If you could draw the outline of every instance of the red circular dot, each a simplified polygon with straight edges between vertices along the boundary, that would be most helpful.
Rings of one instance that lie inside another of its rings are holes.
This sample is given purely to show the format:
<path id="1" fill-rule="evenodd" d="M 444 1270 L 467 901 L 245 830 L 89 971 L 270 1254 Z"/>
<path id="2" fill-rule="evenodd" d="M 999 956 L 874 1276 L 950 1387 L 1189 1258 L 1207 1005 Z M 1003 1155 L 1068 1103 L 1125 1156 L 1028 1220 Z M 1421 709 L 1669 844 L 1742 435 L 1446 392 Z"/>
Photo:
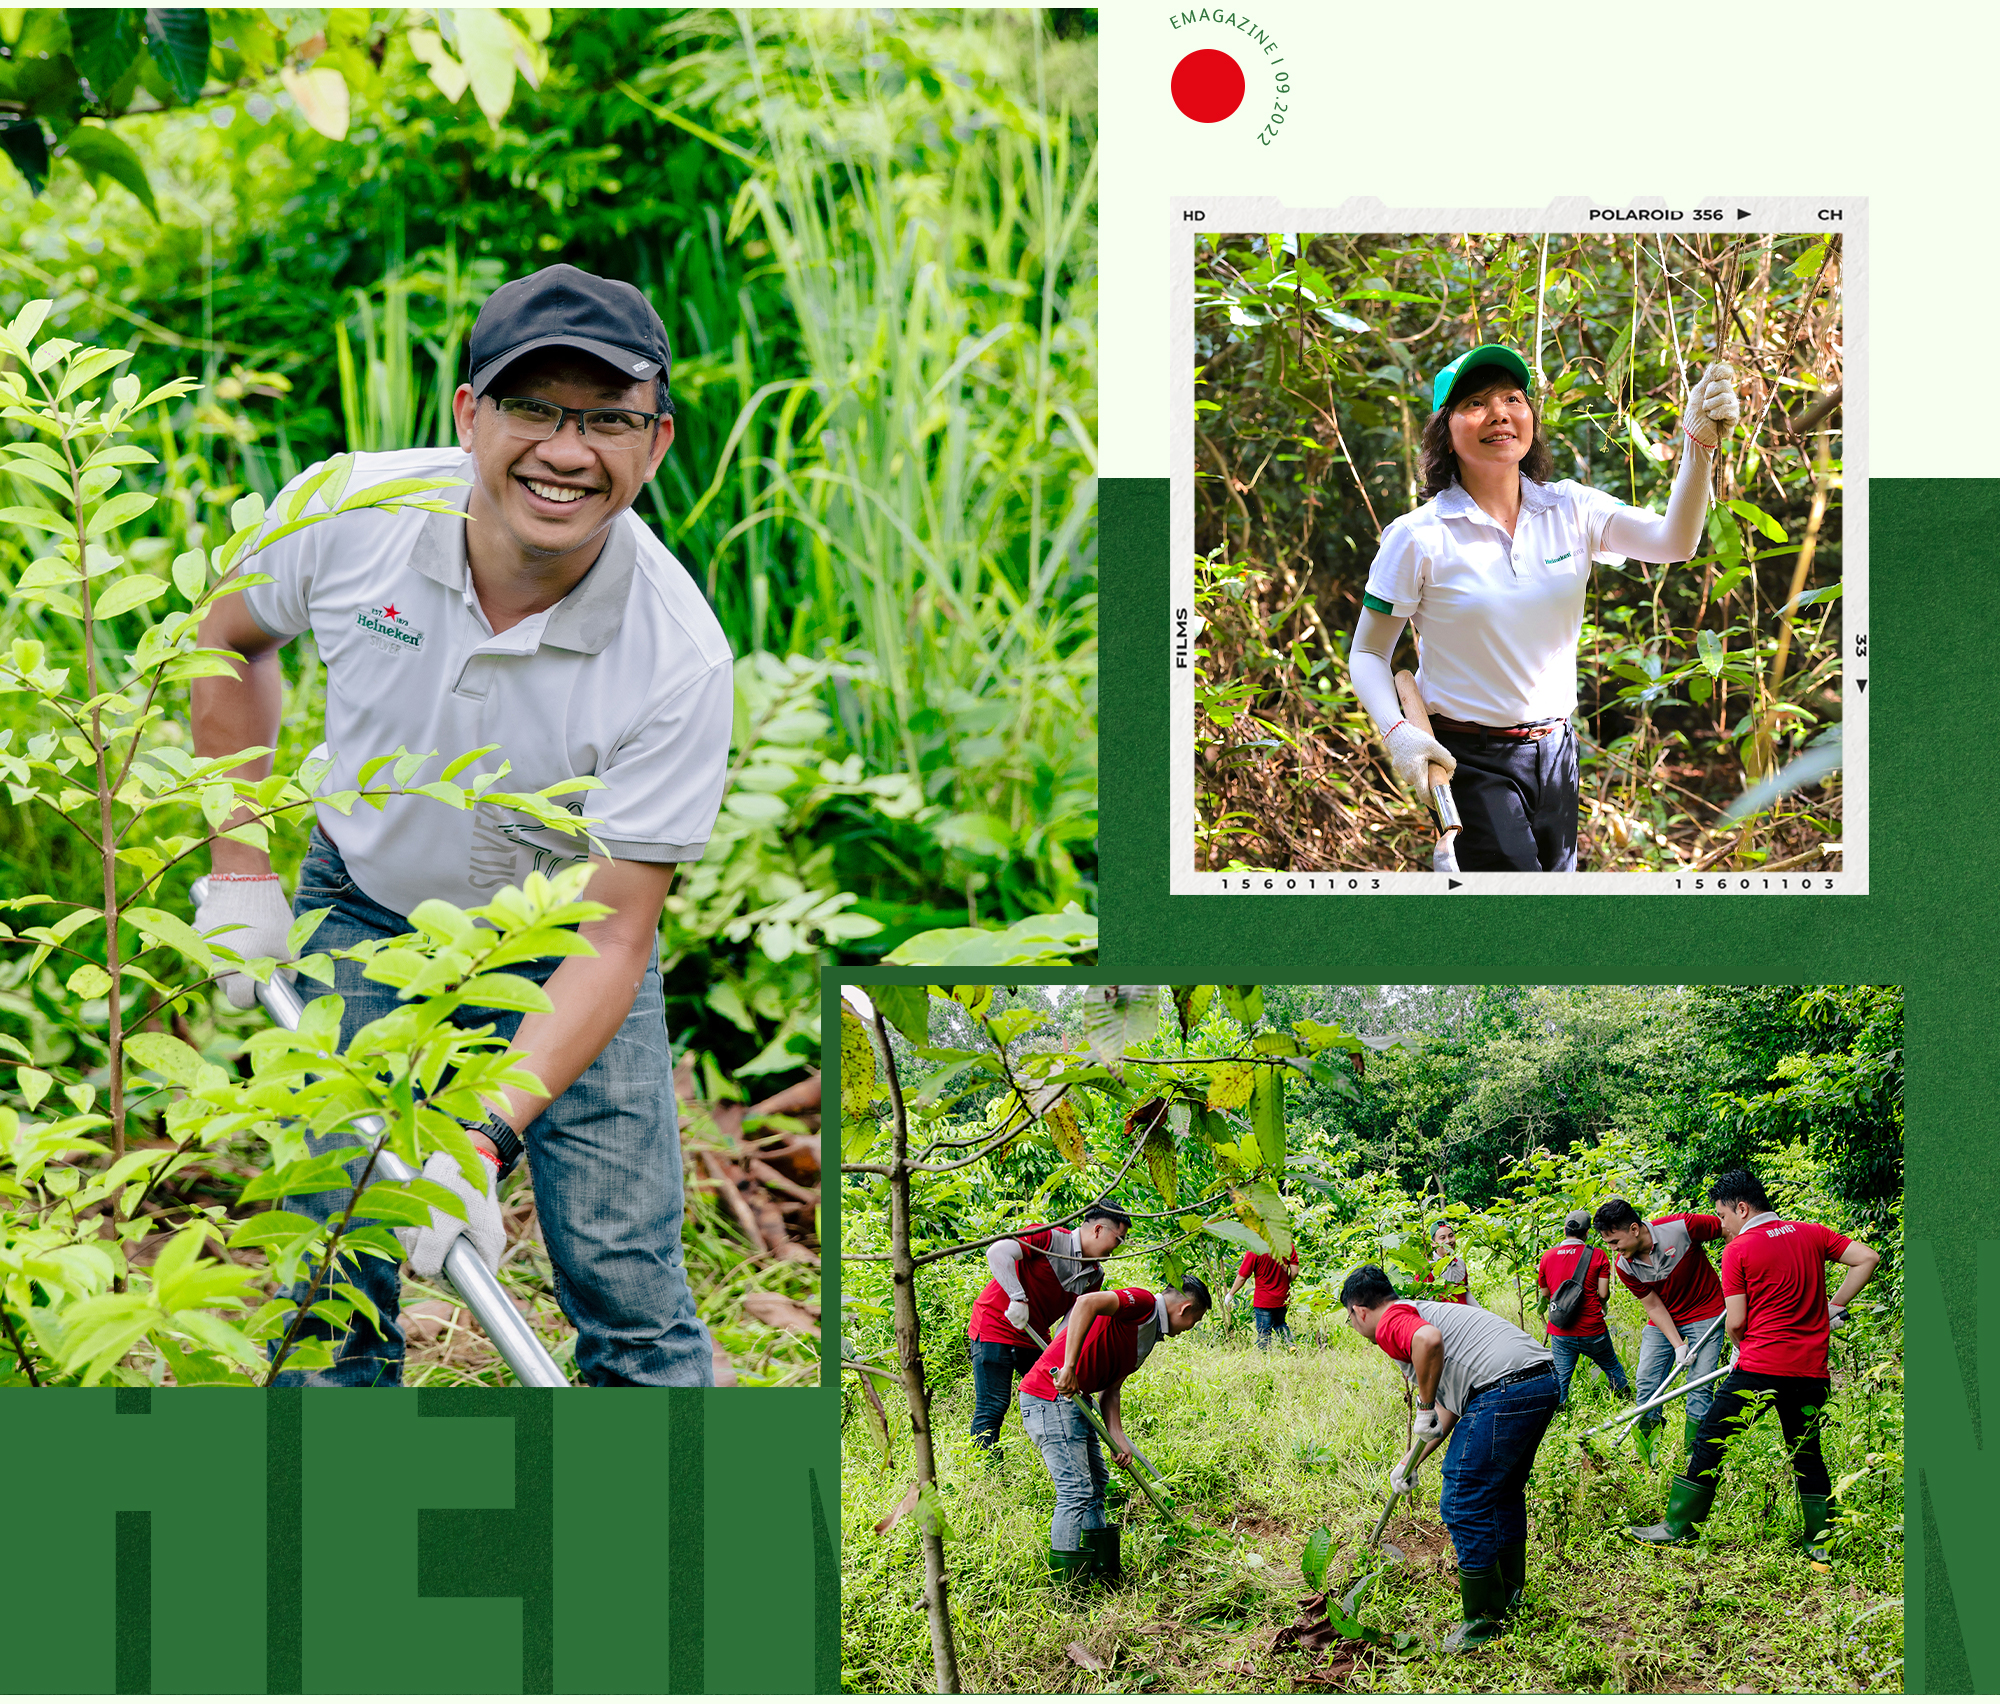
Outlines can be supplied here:
<path id="1" fill-rule="evenodd" d="M 1231 116 L 1243 102 L 1246 86 L 1244 72 L 1230 54 L 1214 49 L 1202 49 L 1184 56 L 1173 72 L 1171 90 L 1175 104 L 1184 115 L 1199 123 L 1217 123 Z"/>

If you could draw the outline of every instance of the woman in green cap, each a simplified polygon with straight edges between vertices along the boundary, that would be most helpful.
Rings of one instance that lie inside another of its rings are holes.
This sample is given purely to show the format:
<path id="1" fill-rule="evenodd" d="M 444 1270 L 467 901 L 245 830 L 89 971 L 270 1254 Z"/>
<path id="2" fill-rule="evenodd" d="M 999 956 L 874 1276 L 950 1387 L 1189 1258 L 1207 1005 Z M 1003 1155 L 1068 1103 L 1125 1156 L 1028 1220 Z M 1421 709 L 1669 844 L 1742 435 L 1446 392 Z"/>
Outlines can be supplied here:
<path id="1" fill-rule="evenodd" d="M 1713 457 L 1722 432 L 1740 414 L 1732 370 L 1717 362 L 1691 388 L 1682 409 L 1685 449 L 1664 517 L 1572 480 L 1556 481 L 1524 359 L 1503 345 L 1485 344 L 1466 352 L 1437 375 L 1422 443 L 1423 505 L 1385 528 L 1371 569 L 1349 657 L 1354 689 L 1379 727 L 1392 769 L 1405 786 L 1425 798 L 1430 763 L 1448 771 L 1463 824 L 1455 845 L 1461 870 L 1571 872 L 1577 868 L 1578 766 L 1571 716 L 1577 702 L 1577 644 L 1592 561 L 1678 562 L 1694 556 L 1704 523 Z M 1420 659 L 1417 684 L 1436 736 L 1430 737 L 1403 716 L 1390 658 L 1408 620 L 1416 621 Z"/>

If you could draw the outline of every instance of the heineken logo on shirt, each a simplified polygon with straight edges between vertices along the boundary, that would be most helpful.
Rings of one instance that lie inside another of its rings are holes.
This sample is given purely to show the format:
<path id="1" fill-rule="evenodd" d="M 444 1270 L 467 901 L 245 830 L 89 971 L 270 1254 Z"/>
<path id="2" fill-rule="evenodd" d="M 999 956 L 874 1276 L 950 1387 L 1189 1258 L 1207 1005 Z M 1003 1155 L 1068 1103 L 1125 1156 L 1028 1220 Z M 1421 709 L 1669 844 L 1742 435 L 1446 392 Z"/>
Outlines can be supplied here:
<path id="1" fill-rule="evenodd" d="M 1545 558 L 1545 565 L 1555 565 L 1571 559 L 1575 553 L 1571 550 L 1555 557 Z"/>
<path id="2" fill-rule="evenodd" d="M 357 611 L 355 624 L 375 647 L 390 653 L 420 653 L 425 643 L 424 631 L 413 624 L 393 603 Z"/>

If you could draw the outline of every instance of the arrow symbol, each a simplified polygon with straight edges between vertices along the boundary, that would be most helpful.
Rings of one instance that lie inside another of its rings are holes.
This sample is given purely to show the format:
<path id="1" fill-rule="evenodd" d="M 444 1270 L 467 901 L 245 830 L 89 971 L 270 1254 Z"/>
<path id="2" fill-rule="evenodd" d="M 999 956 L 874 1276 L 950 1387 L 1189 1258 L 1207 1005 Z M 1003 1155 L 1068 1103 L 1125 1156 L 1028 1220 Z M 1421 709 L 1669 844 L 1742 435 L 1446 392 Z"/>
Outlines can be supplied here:
<path id="1" fill-rule="evenodd" d="M 1740 220 L 1751 216 L 1751 210 L 1738 208 L 1736 215 L 1736 219 Z"/>
<path id="2" fill-rule="evenodd" d="M 1860 692 L 1864 693 L 1867 685 L 1867 680 L 1865 678 L 1856 680 L 1857 688 Z"/>
<path id="3" fill-rule="evenodd" d="M 1458 889 L 1464 885 L 1461 881 L 1448 879 L 1448 891 Z"/>

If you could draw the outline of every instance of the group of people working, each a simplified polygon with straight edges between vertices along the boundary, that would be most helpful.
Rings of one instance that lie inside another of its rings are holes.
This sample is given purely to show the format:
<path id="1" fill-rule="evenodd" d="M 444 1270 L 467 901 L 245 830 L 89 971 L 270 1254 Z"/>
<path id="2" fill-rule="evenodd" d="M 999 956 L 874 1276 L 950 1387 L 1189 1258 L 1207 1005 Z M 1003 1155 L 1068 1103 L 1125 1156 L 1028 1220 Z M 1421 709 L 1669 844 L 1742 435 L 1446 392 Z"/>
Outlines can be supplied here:
<path id="1" fill-rule="evenodd" d="M 1622 1198 L 1570 1214 L 1562 1240 L 1540 1257 L 1537 1300 L 1551 1318 L 1546 1342 L 1477 1305 L 1450 1220 L 1434 1225 L 1428 1297 L 1404 1298 L 1379 1265 L 1347 1274 L 1339 1297 L 1350 1327 L 1400 1365 L 1412 1394 L 1415 1442 L 1446 1447 L 1440 1508 L 1457 1554 L 1463 1615 L 1446 1648 L 1472 1650 L 1498 1636 L 1526 1589 L 1527 1486 L 1539 1445 L 1583 1358 L 1599 1365 L 1621 1398 L 1632 1386 L 1611 1342 L 1606 1313 L 1613 1270 L 1646 1311 L 1636 1373 L 1640 1406 L 1662 1391 L 1686 1403 L 1686 1467 L 1673 1481 L 1663 1522 L 1629 1529 L 1634 1539 L 1655 1545 L 1690 1542 L 1711 1510 L 1726 1449 L 1763 1404 L 1777 1409 L 1802 1506 L 1801 1547 L 1819 1560 L 1835 1511 L 1820 1439 L 1828 1394 L 1828 1337 L 1879 1263 L 1877 1251 L 1819 1223 L 1781 1219 L 1756 1177 L 1738 1168 L 1714 1180 L 1708 1213 L 1673 1213 L 1645 1220 Z M 1023 1422 L 1056 1488 L 1049 1566 L 1060 1579 L 1117 1578 L 1118 1533 L 1105 1519 L 1106 1466 L 1081 1403 L 1096 1395 L 1116 1464 L 1129 1467 L 1135 1452 L 1121 1425 L 1121 1389 L 1161 1339 L 1197 1325 L 1212 1305 L 1208 1287 L 1193 1276 L 1158 1294 L 1139 1287 L 1101 1290 L 1102 1260 L 1119 1246 L 1132 1222 L 1118 1207 L 1098 1202 L 1074 1230 L 1038 1225 L 989 1246 L 990 1281 L 971 1314 L 975 1442 L 994 1447 L 1017 1369 Z M 1285 1328 L 1284 1310 L 1298 1260 L 1246 1255 L 1224 1303 L 1251 1279 L 1260 1349 Z M 1638 1445 L 1650 1465 L 1664 1424 L 1663 1403 L 1640 1415 Z M 1409 1490 L 1421 1458 L 1409 1457 L 1391 1471 L 1392 1490 Z M 1830 1300 L 1824 1272 L 1829 1261 L 1846 1269 Z M 1719 1274 L 1704 1245 L 1722 1242 Z"/>

